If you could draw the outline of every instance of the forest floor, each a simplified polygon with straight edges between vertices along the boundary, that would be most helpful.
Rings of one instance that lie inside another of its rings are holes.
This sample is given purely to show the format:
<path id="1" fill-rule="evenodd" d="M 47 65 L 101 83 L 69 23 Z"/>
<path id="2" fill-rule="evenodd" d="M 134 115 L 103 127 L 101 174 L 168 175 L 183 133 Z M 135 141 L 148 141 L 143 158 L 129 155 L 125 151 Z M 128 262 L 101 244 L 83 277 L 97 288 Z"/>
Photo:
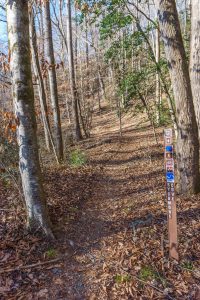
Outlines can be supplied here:
<path id="1" fill-rule="evenodd" d="M 77 168 L 64 165 L 59 167 L 42 165 L 45 176 L 45 184 L 51 217 L 57 236 L 57 240 L 53 242 L 44 241 L 39 237 L 25 233 L 24 228 L 25 213 L 14 189 L 6 188 L 1 185 L 0 236 L 0 299 L 51 299 L 80 300 L 177 299 L 200 299 L 200 272 L 199 268 L 200 250 L 199 238 L 200 196 L 184 197 L 177 196 L 179 247 L 180 262 L 169 260 L 167 244 L 167 226 L 165 192 L 165 181 L 163 167 L 163 143 L 162 128 L 157 129 L 158 144 L 156 144 L 152 129 L 144 115 L 133 116 L 129 113 L 123 119 L 123 135 L 120 139 L 118 132 L 118 121 L 115 113 L 105 107 L 101 113 L 95 113 L 91 138 L 80 142 L 78 146 L 80 150 L 84 152 L 87 158 L 87 164 Z"/>

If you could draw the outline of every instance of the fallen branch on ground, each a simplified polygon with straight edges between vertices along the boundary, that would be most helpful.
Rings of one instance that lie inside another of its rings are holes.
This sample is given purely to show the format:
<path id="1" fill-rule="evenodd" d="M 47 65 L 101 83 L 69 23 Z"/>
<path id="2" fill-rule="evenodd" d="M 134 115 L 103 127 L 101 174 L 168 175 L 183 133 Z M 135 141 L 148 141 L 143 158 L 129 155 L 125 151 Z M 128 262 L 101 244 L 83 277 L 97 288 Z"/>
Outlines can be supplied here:
<path id="1" fill-rule="evenodd" d="M 2 270 L 1 269 L 0 274 L 7 273 L 11 272 L 25 269 L 29 269 L 38 267 L 53 263 L 56 263 L 61 260 L 65 258 L 66 257 L 70 258 L 76 254 L 76 252 L 74 252 L 74 253 L 68 256 L 69 255 L 64 255 L 55 259 L 50 260 L 42 262 L 40 262 L 28 265 L 22 265 L 15 267 L 4 270 Z"/>
<path id="2" fill-rule="evenodd" d="M 163 295 L 165 295 L 164 291 L 153 285 L 152 284 L 145 281 L 141 279 L 134 275 L 130 274 L 132 278 L 133 278 L 138 281 L 144 284 L 144 285 L 148 285 L 150 287 L 154 289 L 158 292 Z M 168 299 L 172 300 L 176 300 L 168 294 L 167 295 Z M 121 267 L 123 271 L 125 271 L 128 275 L 129 273 L 129 272 L 123 268 Z"/>

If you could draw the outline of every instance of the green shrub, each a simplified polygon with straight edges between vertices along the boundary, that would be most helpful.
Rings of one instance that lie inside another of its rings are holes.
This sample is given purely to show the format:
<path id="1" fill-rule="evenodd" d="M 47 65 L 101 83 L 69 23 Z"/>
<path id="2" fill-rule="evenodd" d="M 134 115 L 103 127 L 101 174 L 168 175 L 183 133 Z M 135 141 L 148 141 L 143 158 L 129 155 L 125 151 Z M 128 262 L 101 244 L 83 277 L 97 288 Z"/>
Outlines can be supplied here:
<path id="1" fill-rule="evenodd" d="M 139 278 L 145 281 L 155 279 L 156 275 L 155 271 L 149 266 L 143 266 L 141 269 L 139 274 Z"/>
<path id="2" fill-rule="evenodd" d="M 51 248 L 49 249 L 45 252 L 45 256 L 49 259 L 52 259 L 56 257 L 57 255 L 57 251 L 55 249 Z"/>
<path id="3" fill-rule="evenodd" d="M 115 283 L 119 284 L 123 283 L 128 282 L 131 280 L 131 276 L 129 275 L 122 275 L 118 274 L 114 276 Z"/>
<path id="4" fill-rule="evenodd" d="M 72 151 L 70 155 L 69 160 L 70 165 L 74 166 L 75 167 L 79 167 L 85 165 L 87 160 L 85 154 L 85 153 L 78 149 L 77 149 L 73 151 Z"/>
<path id="5" fill-rule="evenodd" d="M 160 283 L 165 287 L 167 286 L 167 283 L 166 278 L 164 278 L 162 274 L 161 274 L 157 271 L 156 271 L 150 266 L 143 266 L 140 271 L 139 274 L 139 278 L 144 281 L 153 280 L 155 280 Z"/>
<path id="6" fill-rule="evenodd" d="M 190 261 L 185 261 L 182 263 L 182 267 L 189 270 L 193 270 L 194 266 L 193 268 L 193 263 Z"/>

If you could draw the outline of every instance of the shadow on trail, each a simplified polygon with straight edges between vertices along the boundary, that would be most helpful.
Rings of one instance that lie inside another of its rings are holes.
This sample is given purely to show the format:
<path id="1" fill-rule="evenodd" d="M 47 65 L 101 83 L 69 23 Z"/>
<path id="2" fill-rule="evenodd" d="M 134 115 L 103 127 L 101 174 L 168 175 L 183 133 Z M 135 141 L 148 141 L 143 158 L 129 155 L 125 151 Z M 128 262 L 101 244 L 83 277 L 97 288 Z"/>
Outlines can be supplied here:
<path id="1" fill-rule="evenodd" d="M 101 250 L 102 242 L 106 237 L 113 237 L 117 234 L 127 231 L 131 237 L 133 231 L 132 224 L 137 221 L 140 224 L 139 229 L 148 228 L 152 228 L 157 225 L 158 230 L 165 233 L 167 226 L 167 216 L 160 211 L 158 207 L 152 211 L 152 218 L 150 223 L 146 224 L 144 221 L 148 215 L 148 211 L 145 207 L 159 199 L 151 197 L 148 201 L 148 195 L 151 190 L 158 195 L 163 186 L 162 180 L 155 180 L 153 186 L 150 179 L 162 178 L 163 170 L 157 168 L 151 172 L 145 173 L 131 174 L 125 174 L 125 179 L 118 176 L 109 176 L 106 172 L 106 166 L 122 165 L 137 160 L 142 162 L 143 158 L 140 154 L 130 158 L 119 160 L 115 159 L 91 160 L 91 166 L 82 168 L 79 170 L 67 170 L 49 173 L 46 179 L 48 186 L 48 195 L 51 200 L 50 205 L 51 218 L 59 233 L 59 237 L 69 248 L 69 242 L 72 242 L 71 251 L 77 254 L 65 261 L 65 276 L 67 284 L 60 293 L 64 295 L 68 295 L 69 299 L 83 300 L 87 299 L 87 283 L 83 275 L 85 266 L 77 257 L 85 256 L 91 264 L 101 263 L 95 260 L 94 253 L 95 249 Z M 194 208 L 178 212 L 178 222 L 182 223 L 200 219 L 200 209 Z M 129 213 L 112 218 L 112 213 L 118 210 L 114 206 L 123 203 L 122 201 L 127 195 L 132 203 Z M 161 158 L 162 153 L 157 151 L 153 151 L 154 158 Z M 140 212 L 138 217 L 130 217 L 133 210 Z M 108 211 L 106 207 L 107 203 L 112 203 Z M 135 201 L 136 195 L 139 195 L 140 201 Z M 96 167 L 104 165 L 101 171 Z M 160 199 L 164 201 L 162 193 Z M 113 152 L 117 150 L 110 150 L 112 155 Z M 129 186 L 130 181 L 134 184 Z M 134 182 L 138 184 L 135 188 Z M 76 297 L 70 298 L 72 294 Z"/>
<path id="2" fill-rule="evenodd" d="M 157 171 L 147 172 L 149 173 L 144 173 L 137 175 L 127 175 L 127 177 L 125 178 L 116 179 L 109 176 L 103 176 L 103 177 L 99 179 L 99 177 L 93 180 L 97 180 L 97 182 L 108 183 L 111 185 L 115 185 L 122 184 L 126 183 L 130 181 L 137 181 L 141 179 L 146 179 L 156 177 L 162 175 L 164 175 L 163 170 L 155 170 Z M 164 188 L 164 183 L 163 186 Z M 157 182 L 158 184 L 158 181 Z"/>
<path id="3" fill-rule="evenodd" d="M 82 227 L 83 223 L 80 221 L 76 220 L 78 228 L 79 239 L 78 241 L 79 251 L 83 251 L 83 252 L 91 250 L 92 248 L 96 248 L 96 249 L 100 247 L 101 240 L 105 237 L 114 235 L 120 232 L 124 232 L 126 230 L 132 230 L 132 223 L 136 220 L 145 221 L 149 214 L 147 213 L 142 216 L 137 218 L 132 218 L 128 216 L 123 219 L 120 218 L 114 221 L 102 220 L 101 218 L 95 217 L 90 216 L 88 220 L 85 228 Z M 177 212 L 178 222 L 179 224 L 195 220 L 198 221 L 200 220 L 200 209 L 196 208 L 194 209 L 190 209 L 183 211 Z M 152 214 L 152 218 L 150 223 L 146 224 L 141 222 L 142 225 L 139 225 L 138 228 L 152 227 L 156 225 L 163 226 L 163 224 L 166 228 L 167 219 L 167 215 L 162 213 L 155 213 L 157 214 Z M 87 230 L 87 239 L 85 239 L 85 230 Z M 163 231 L 167 229 L 163 227 Z"/>
<path id="4" fill-rule="evenodd" d="M 108 166 L 114 166 L 114 165 L 118 166 L 120 165 L 132 163 L 140 161 L 146 161 L 154 159 L 158 159 L 162 157 L 163 157 L 163 153 L 160 153 L 160 151 L 156 151 L 158 152 L 151 153 L 144 155 L 135 155 L 129 158 L 123 160 L 118 159 L 102 160 L 92 160 L 91 159 L 90 164 L 96 166 L 100 164 L 104 165 L 103 166 L 107 165 Z"/>
<path id="5" fill-rule="evenodd" d="M 110 186 L 112 192 L 112 185 L 120 184 L 124 185 L 125 179 L 117 180 L 107 177 L 100 173 L 97 173 L 87 176 L 83 173 L 78 179 L 77 176 L 72 176 L 73 183 L 76 187 L 76 183 L 82 183 L 82 189 L 77 189 L 75 192 L 72 186 L 63 184 L 66 180 L 69 184 L 69 174 L 64 175 L 54 174 L 55 178 L 51 178 L 52 182 L 48 191 L 51 198 L 51 207 L 50 205 L 51 218 L 55 225 L 59 225 L 61 230 L 65 236 L 66 241 L 72 239 L 75 245 L 80 249 L 90 248 L 99 243 L 103 237 L 112 235 L 130 227 L 130 223 L 134 220 L 128 216 L 126 218 L 113 221 L 104 220 L 99 217 L 100 211 L 92 204 L 91 199 L 98 197 L 95 191 L 97 187 L 100 192 L 106 181 Z M 161 182 L 157 182 L 156 186 L 147 183 L 147 185 L 136 189 L 130 188 L 126 188 L 126 190 L 116 191 L 111 194 L 103 195 L 105 203 L 112 199 L 116 203 L 115 199 L 120 200 L 120 196 L 124 197 L 127 195 L 142 194 L 154 189 L 155 193 L 163 185 Z M 180 223 L 187 220 L 200 220 L 200 209 L 196 208 L 190 209 L 178 212 L 178 220 Z M 151 225 L 166 223 L 166 215 L 158 212 L 153 217 Z M 143 206 L 148 206 L 148 202 L 141 202 L 142 203 L 133 203 L 132 209 L 139 209 L 143 203 Z M 161 173 L 160 171 L 152 173 L 156 176 Z M 142 180 L 142 174 L 138 177 Z M 101 198 L 95 200 L 101 202 Z M 83 182 L 88 183 L 83 186 Z M 153 198 L 150 202 L 154 202 Z"/>

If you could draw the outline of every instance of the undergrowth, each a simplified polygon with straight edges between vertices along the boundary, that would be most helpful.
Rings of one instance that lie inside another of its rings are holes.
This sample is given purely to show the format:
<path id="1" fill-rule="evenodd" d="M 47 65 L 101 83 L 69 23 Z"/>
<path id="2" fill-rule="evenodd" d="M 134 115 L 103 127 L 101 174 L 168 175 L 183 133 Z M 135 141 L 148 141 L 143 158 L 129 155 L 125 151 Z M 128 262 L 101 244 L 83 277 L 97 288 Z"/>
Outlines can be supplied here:
<path id="1" fill-rule="evenodd" d="M 80 150 L 81 149 L 78 149 L 74 150 L 70 153 L 69 158 L 69 164 L 74 167 L 79 167 L 85 165 L 87 161 L 85 153 Z"/>

